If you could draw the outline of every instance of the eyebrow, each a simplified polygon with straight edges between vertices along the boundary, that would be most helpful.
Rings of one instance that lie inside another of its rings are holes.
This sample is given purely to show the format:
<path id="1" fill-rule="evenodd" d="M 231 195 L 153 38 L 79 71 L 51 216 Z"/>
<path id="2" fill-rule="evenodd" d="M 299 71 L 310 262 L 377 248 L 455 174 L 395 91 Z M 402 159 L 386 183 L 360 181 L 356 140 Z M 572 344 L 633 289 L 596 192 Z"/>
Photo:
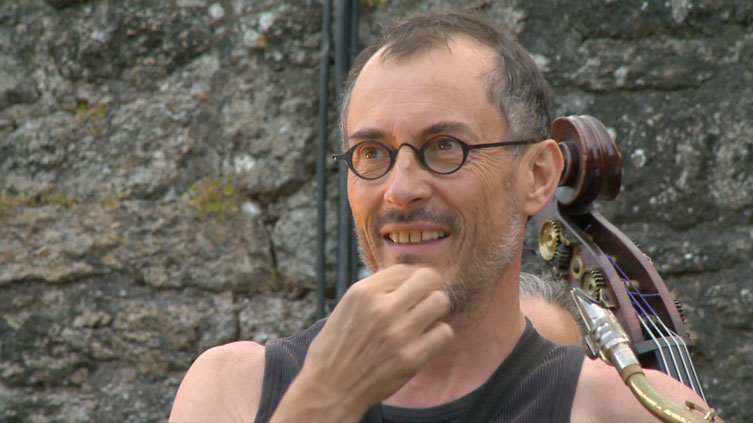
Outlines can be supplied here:
<path id="1" fill-rule="evenodd" d="M 461 122 L 455 121 L 444 121 L 433 124 L 424 129 L 421 133 L 421 137 L 425 138 L 429 136 L 441 133 L 450 132 L 458 133 L 459 132 L 463 132 L 467 134 L 471 131 L 468 125 Z"/>
<path id="2" fill-rule="evenodd" d="M 457 121 L 442 121 L 431 125 L 423 129 L 420 134 L 420 138 L 424 139 L 430 136 L 442 133 L 451 132 L 457 133 L 460 132 L 467 134 L 471 132 L 468 125 Z M 358 130 L 348 137 L 348 141 L 356 141 L 370 139 L 381 139 L 388 138 L 387 132 L 376 128 L 364 128 Z"/>
<path id="3" fill-rule="evenodd" d="M 386 132 L 375 128 L 364 128 L 358 130 L 348 137 L 348 141 L 353 141 L 369 139 L 377 139 L 384 138 L 387 136 Z"/>

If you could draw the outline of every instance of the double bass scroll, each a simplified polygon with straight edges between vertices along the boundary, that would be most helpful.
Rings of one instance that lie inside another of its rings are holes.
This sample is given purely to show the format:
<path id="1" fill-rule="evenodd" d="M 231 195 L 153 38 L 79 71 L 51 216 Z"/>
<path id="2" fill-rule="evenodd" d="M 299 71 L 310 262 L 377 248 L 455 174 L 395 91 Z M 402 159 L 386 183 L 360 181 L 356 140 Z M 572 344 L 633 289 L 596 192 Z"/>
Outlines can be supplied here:
<path id="1" fill-rule="evenodd" d="M 651 261 L 630 239 L 607 220 L 592 206 L 595 200 L 612 200 L 619 194 L 622 178 L 622 158 L 610 134 L 601 122 L 591 116 L 571 116 L 556 119 L 553 123 L 552 138 L 559 143 L 565 164 L 556 193 L 546 206 L 531 219 L 539 230 L 538 240 L 541 257 L 550 264 L 554 272 L 572 287 L 580 289 L 597 304 L 615 316 L 638 356 L 640 367 L 658 369 L 684 383 L 705 399 L 702 388 L 692 363 L 688 349 L 690 342 L 687 329 L 677 305 Z"/>

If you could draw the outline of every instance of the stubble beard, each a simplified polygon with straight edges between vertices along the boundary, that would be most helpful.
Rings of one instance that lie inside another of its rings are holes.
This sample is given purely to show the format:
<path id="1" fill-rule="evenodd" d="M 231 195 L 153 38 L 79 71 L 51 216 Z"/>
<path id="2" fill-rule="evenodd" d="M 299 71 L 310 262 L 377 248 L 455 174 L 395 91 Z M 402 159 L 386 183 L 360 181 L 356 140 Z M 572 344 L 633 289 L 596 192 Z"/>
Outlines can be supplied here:
<path id="1" fill-rule="evenodd" d="M 522 241 L 523 233 L 523 215 L 512 201 L 508 201 L 509 209 L 506 224 L 487 246 L 475 251 L 469 252 L 469 260 L 465 263 L 459 263 L 462 267 L 458 269 L 456 277 L 447 280 L 444 284 L 444 289 L 450 300 L 451 315 L 459 315 L 467 313 L 470 305 L 474 303 L 497 282 L 514 257 Z M 457 218 L 448 214 L 439 215 L 422 209 L 418 209 L 408 214 L 404 214 L 397 211 L 388 212 L 376 219 L 373 227 L 378 228 L 386 222 L 407 222 L 420 220 L 441 223 L 450 228 L 452 233 L 459 233 L 454 229 L 458 228 Z M 362 261 L 368 265 L 372 272 L 376 272 L 386 266 L 379 266 L 373 245 L 368 255 L 362 245 L 367 241 L 363 233 L 358 231 L 358 248 Z M 397 263 L 410 264 L 421 263 L 421 258 L 414 255 L 407 254 L 397 257 Z M 372 232 L 372 239 L 379 240 L 381 236 L 375 228 Z"/>
<path id="2" fill-rule="evenodd" d="M 487 247 L 480 249 L 477 254 L 472 254 L 464 269 L 461 269 L 456 279 L 447 283 L 445 290 L 450 299 L 451 313 L 456 316 L 468 313 L 470 305 L 475 304 L 498 282 L 501 276 L 510 264 L 522 242 L 523 232 L 522 216 L 519 212 L 510 210 L 505 227 L 492 241 Z"/>
<path id="3" fill-rule="evenodd" d="M 385 268 L 384 259 L 378 256 L 379 243 L 381 238 L 379 228 L 389 223 L 432 222 L 448 228 L 451 233 L 457 233 L 458 227 L 458 218 L 450 212 L 433 212 L 422 208 L 418 208 L 406 213 L 395 209 L 391 209 L 377 215 L 370 226 L 371 238 L 366 237 L 366 231 L 357 229 L 358 248 L 361 259 L 369 267 L 372 272 L 376 272 Z M 422 262 L 419 256 L 411 254 L 403 254 L 396 258 L 397 263 L 404 264 L 414 264 Z M 363 248 L 364 242 L 369 246 L 368 250 Z M 376 243 L 369 243 L 369 240 L 374 240 Z"/>

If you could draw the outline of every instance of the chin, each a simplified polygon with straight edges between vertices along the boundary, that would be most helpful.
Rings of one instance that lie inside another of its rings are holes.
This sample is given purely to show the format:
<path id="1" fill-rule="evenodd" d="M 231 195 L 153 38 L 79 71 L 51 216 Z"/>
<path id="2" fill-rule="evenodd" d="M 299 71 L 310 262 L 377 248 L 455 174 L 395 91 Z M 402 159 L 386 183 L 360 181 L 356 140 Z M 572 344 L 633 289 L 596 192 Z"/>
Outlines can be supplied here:
<path id="1" fill-rule="evenodd" d="M 421 262 L 419 257 L 415 255 L 409 254 L 404 254 L 397 257 L 397 263 L 404 264 L 417 264 Z"/>

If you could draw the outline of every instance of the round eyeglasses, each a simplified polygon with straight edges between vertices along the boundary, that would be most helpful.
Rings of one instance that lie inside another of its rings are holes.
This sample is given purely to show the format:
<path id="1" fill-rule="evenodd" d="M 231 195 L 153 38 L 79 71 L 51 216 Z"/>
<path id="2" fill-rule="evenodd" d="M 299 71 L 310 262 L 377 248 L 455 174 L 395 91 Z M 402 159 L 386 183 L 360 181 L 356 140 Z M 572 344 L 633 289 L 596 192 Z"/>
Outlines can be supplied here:
<path id="1" fill-rule="evenodd" d="M 351 171 L 359 177 L 368 180 L 375 180 L 387 174 L 393 166 L 399 150 L 404 146 L 410 147 L 416 154 L 421 165 L 434 173 L 445 175 L 453 173 L 460 169 L 466 161 L 469 151 L 474 149 L 531 144 L 539 142 L 533 139 L 508 141 L 470 145 L 452 136 L 442 135 L 432 137 L 423 144 L 420 149 L 410 144 L 405 143 L 400 145 L 397 149 L 391 149 L 383 144 L 373 140 L 361 141 L 342 154 L 336 154 L 331 157 L 335 160 L 344 160 Z"/>

